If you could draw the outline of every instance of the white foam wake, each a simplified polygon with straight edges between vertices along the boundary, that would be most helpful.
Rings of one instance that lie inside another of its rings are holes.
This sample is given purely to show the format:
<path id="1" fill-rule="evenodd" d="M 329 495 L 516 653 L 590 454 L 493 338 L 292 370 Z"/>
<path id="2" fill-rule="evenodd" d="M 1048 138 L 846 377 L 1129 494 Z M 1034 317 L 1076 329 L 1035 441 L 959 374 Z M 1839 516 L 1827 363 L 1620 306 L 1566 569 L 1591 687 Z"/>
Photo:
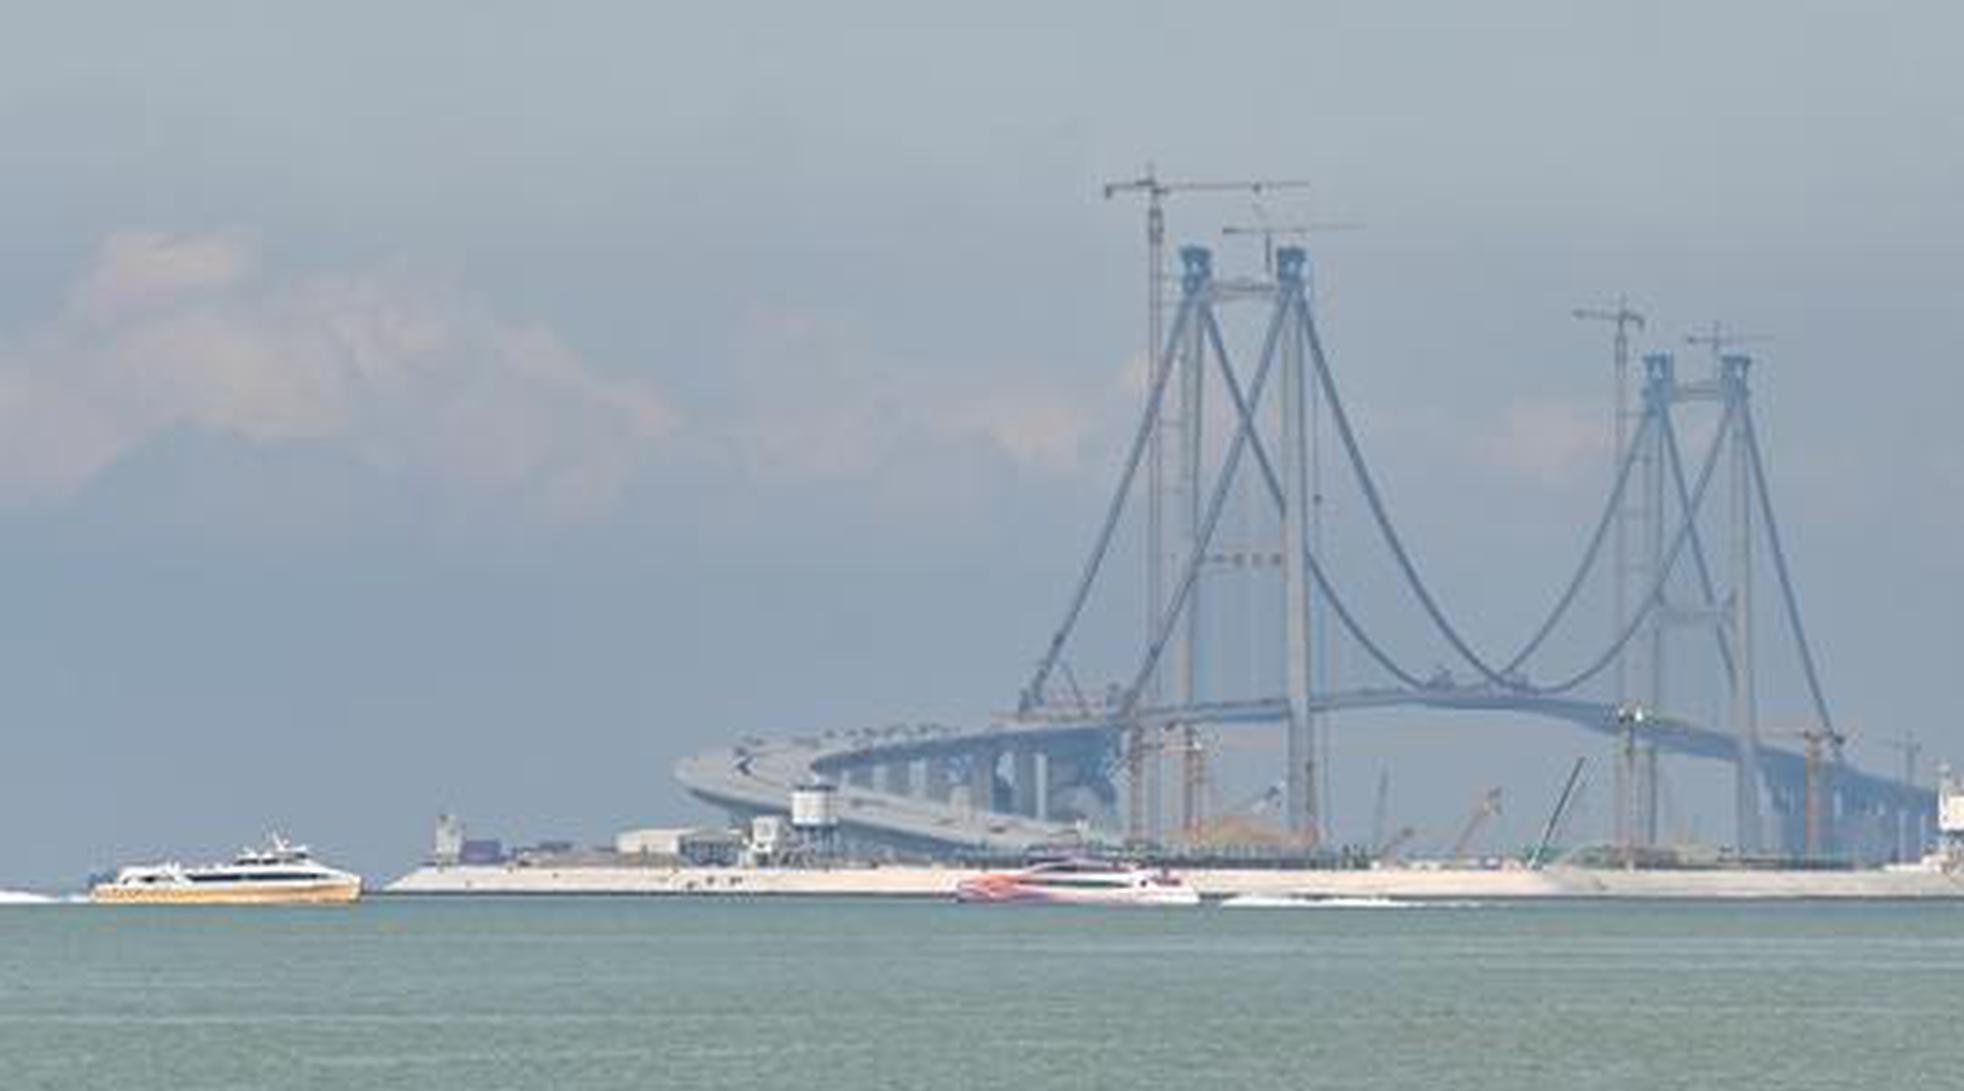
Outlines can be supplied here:
<path id="1" fill-rule="evenodd" d="M 40 905 L 53 903 L 54 899 L 43 895 L 26 892 L 0 890 L 0 906 L 15 905 Z"/>
<path id="2" fill-rule="evenodd" d="M 1453 907 L 1458 908 L 1478 907 L 1483 903 L 1461 900 L 1401 900 L 1380 896 L 1330 896 L 1318 897 L 1294 895 L 1245 894 L 1228 898 L 1221 903 L 1223 908 L 1324 909 L 1397 909 Z"/>

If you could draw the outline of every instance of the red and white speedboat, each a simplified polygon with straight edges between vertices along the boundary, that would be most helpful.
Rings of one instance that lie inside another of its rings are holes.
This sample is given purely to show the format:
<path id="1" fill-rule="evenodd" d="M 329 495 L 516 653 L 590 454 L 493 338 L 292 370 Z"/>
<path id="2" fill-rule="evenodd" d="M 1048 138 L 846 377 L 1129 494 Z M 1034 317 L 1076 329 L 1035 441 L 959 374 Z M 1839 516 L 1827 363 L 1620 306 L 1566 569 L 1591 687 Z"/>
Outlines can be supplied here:
<path id="1" fill-rule="evenodd" d="M 982 903 L 1023 902 L 1096 905 L 1191 906 L 1201 902 L 1198 893 L 1177 876 L 1163 869 L 1152 870 L 1125 864 L 1092 860 L 1069 860 L 1044 863 L 1014 872 L 987 873 L 961 882 L 955 891 L 958 902 Z"/>

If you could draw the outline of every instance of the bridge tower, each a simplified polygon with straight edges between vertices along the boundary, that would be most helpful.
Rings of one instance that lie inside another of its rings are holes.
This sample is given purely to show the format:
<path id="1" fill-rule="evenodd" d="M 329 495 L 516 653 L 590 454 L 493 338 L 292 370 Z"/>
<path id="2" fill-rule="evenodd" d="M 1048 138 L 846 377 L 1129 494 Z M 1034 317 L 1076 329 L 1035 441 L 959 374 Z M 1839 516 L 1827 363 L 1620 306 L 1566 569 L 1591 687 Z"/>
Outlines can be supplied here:
<path id="1" fill-rule="evenodd" d="M 1654 589 L 1657 597 L 1644 616 L 1643 630 L 1619 663 L 1617 686 L 1621 703 L 1658 712 L 1667 708 L 1667 655 L 1671 608 L 1668 589 L 1666 552 L 1669 533 L 1671 435 L 1664 425 L 1680 395 L 1673 358 L 1668 352 L 1645 355 L 1641 414 L 1647 425 L 1639 430 L 1636 449 L 1627 452 L 1640 476 L 1635 550 L 1637 557 L 1617 579 L 1616 607 L 1620 628 L 1631 603 L 1622 587 L 1632 580 L 1637 588 Z M 1616 767 L 1618 844 L 1630 847 L 1654 843 L 1657 820 L 1655 812 L 1657 763 L 1653 746 L 1633 740 L 1619 749 Z"/>
<path id="2" fill-rule="evenodd" d="M 1760 801 L 1759 746 L 1754 665 L 1753 576 L 1754 544 L 1752 437 L 1747 425 L 1749 356 L 1730 354 L 1721 357 L 1719 381 L 1726 410 L 1734 425 L 1731 441 L 1731 487 L 1732 583 L 1726 616 L 1733 648 L 1729 676 L 1731 725 L 1739 752 L 1735 764 L 1736 821 L 1740 851 L 1750 853 L 1762 849 L 1763 831 Z"/>
<path id="3" fill-rule="evenodd" d="M 1285 640 L 1284 646 L 1287 716 L 1285 727 L 1287 825 L 1292 835 L 1314 844 L 1320 831 L 1316 761 L 1316 725 L 1311 705 L 1310 594 L 1307 564 L 1312 514 L 1309 481 L 1307 390 L 1304 346 L 1308 314 L 1305 293 L 1306 250 L 1288 246 L 1277 251 L 1276 284 L 1279 305 L 1286 307 L 1281 344 L 1282 545 Z"/>

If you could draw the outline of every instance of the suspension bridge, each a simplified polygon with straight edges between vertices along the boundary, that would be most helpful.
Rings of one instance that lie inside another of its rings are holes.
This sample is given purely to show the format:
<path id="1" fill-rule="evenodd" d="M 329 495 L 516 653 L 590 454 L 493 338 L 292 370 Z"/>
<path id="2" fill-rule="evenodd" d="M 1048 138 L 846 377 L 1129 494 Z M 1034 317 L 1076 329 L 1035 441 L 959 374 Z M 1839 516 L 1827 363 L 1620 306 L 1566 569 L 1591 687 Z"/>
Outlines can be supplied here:
<path id="1" fill-rule="evenodd" d="M 1932 790 L 1858 767 L 1845 756 L 1786 554 L 1751 396 L 1752 359 L 1720 328 L 1688 341 L 1711 351 L 1711 374 L 1686 379 L 1673 352 L 1648 353 L 1631 375 L 1628 334 L 1643 318 L 1626 306 L 1576 315 L 1614 322 L 1617 393 L 1611 485 L 1547 614 L 1503 655 L 1482 648 L 1446 609 L 1399 530 L 1344 399 L 1311 303 L 1309 254 L 1302 246 L 1275 247 L 1261 277 L 1217 278 L 1208 248 L 1181 248 L 1176 302 L 1162 338 L 1157 274 L 1145 402 L 1080 575 L 1012 711 L 977 729 L 908 725 L 778 739 L 753 738 L 681 762 L 677 775 L 696 796 L 737 813 L 783 812 L 790 789 L 818 778 L 838 785 L 841 823 L 856 836 L 920 851 L 1016 852 L 1089 834 L 1149 847 L 1195 838 L 1204 825 L 1207 731 L 1280 729 L 1279 826 L 1290 843 L 1310 854 L 1330 847 L 1328 723 L 1344 711 L 1392 708 L 1513 713 L 1571 725 L 1613 740 L 1614 842 L 1631 851 L 1656 844 L 1662 759 L 1715 761 L 1730 767 L 1732 846 L 1741 857 L 1876 860 L 1915 855 L 1935 803 Z M 1426 637 L 1451 657 L 1451 667 L 1423 667 L 1384 633 L 1378 602 L 1368 615 L 1346 580 L 1328 545 L 1326 435 L 1332 438 L 1337 479 L 1356 496 L 1361 525 Z M 1118 680 L 1087 694 L 1073 666 L 1100 591 L 1128 581 L 1120 557 L 1144 560 L 1143 629 L 1135 660 Z M 1809 720 L 1784 747 L 1761 721 L 1761 682 L 1769 640 L 1791 654 Z M 1222 311 L 1233 306 L 1259 315 L 1250 361 L 1237 364 Z M 1169 754 L 1180 768 L 1177 808 L 1167 807 L 1162 784 Z M 1608 624 L 1578 616 L 1607 587 Z M 1264 665 L 1234 687 L 1219 680 L 1237 662 Z M 1361 677 L 1337 679 L 1333 650 Z"/>

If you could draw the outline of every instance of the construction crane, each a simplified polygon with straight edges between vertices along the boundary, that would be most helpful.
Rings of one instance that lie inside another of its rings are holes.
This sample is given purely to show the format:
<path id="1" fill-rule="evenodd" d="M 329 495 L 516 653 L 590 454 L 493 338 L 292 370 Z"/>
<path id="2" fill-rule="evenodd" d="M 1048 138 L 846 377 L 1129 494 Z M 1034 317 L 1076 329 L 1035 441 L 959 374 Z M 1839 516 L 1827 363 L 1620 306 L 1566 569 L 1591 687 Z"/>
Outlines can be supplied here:
<path id="1" fill-rule="evenodd" d="M 1261 237 L 1263 241 L 1264 273 L 1272 277 L 1275 269 L 1275 238 L 1280 237 L 1301 237 L 1335 231 L 1358 230 L 1363 225 L 1344 222 L 1314 222 L 1278 225 L 1269 223 L 1257 205 L 1256 212 L 1257 225 L 1225 225 L 1220 232 L 1225 237 Z"/>
<path id="2" fill-rule="evenodd" d="M 1478 801 L 1469 815 L 1452 847 L 1449 858 L 1456 862 L 1464 859 L 1466 850 L 1476 835 L 1488 820 L 1501 812 L 1502 788 L 1496 787 L 1487 790 Z"/>
<path id="3" fill-rule="evenodd" d="M 1586 762 L 1586 758 L 1578 757 L 1575 762 L 1551 812 L 1535 848 L 1529 858 L 1528 865 L 1530 869 L 1539 869 L 1552 842 L 1558 834 L 1565 815 L 1576 797 Z"/>
<path id="4" fill-rule="evenodd" d="M 1165 236 L 1164 199 L 1173 194 L 1203 192 L 1243 192 L 1257 195 L 1275 191 L 1307 189 L 1310 184 L 1307 180 L 1288 179 L 1169 181 L 1158 178 L 1155 165 L 1148 163 L 1144 174 L 1134 179 L 1106 183 L 1102 190 L 1105 199 L 1110 200 L 1122 194 L 1143 194 L 1147 200 L 1149 366 L 1156 366 L 1161 350 Z"/>
<path id="5" fill-rule="evenodd" d="M 1631 421 L 1629 364 L 1631 329 L 1642 331 L 1645 326 L 1645 316 L 1630 307 L 1627 298 L 1619 295 L 1613 308 L 1576 308 L 1571 313 L 1576 320 L 1608 322 L 1614 325 L 1613 352 L 1614 379 L 1613 466 L 1621 466 L 1627 451 Z M 1613 579 L 1612 634 L 1621 634 L 1628 614 L 1630 527 L 1630 503 L 1619 503 L 1613 524 L 1612 563 Z M 1630 700 L 1629 656 L 1618 655 L 1616 665 L 1616 696 L 1619 701 Z"/>
<path id="6" fill-rule="evenodd" d="M 1724 354 L 1726 348 L 1737 345 L 1772 340 L 1768 335 L 1739 333 L 1728 330 L 1721 321 L 1715 319 L 1704 332 L 1688 334 L 1684 337 L 1685 344 L 1706 346 L 1710 348 L 1715 364 Z"/>

